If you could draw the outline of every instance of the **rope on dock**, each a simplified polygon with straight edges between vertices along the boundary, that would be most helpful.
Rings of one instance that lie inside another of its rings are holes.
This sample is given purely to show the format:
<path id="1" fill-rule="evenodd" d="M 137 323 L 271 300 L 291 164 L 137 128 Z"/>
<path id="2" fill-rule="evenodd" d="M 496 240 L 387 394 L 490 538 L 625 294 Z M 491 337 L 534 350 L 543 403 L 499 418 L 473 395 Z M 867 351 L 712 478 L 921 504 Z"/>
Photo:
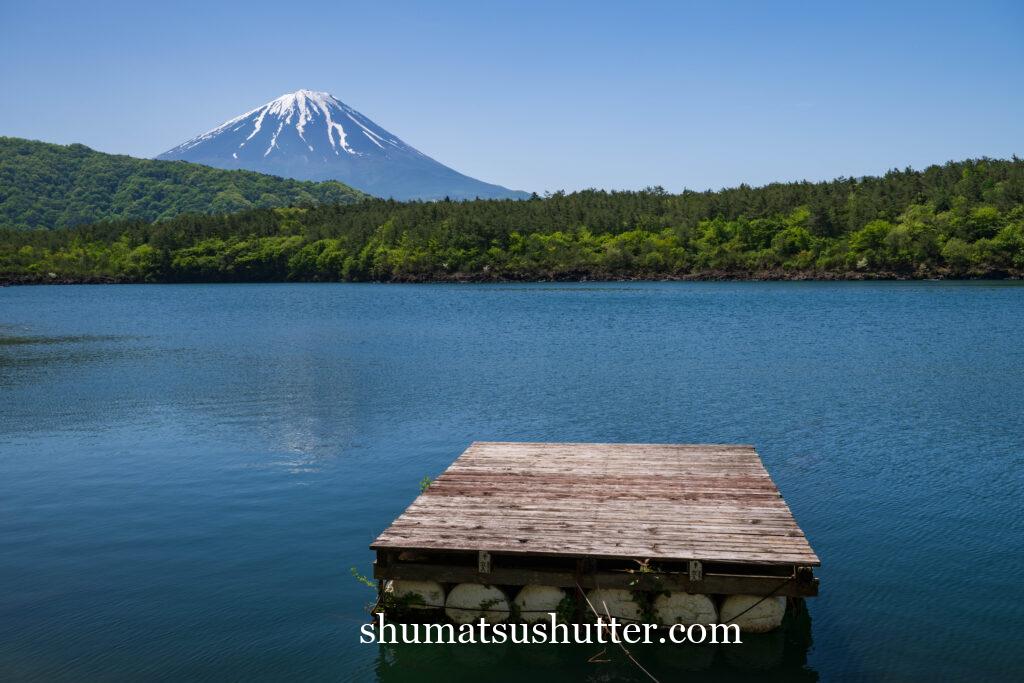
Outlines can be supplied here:
<path id="1" fill-rule="evenodd" d="M 740 617 L 753 609 L 769 598 L 773 597 L 783 588 L 789 583 L 794 580 L 794 576 L 789 576 L 782 583 L 775 588 L 769 593 L 741 612 L 731 617 L 729 621 L 734 622 Z"/>

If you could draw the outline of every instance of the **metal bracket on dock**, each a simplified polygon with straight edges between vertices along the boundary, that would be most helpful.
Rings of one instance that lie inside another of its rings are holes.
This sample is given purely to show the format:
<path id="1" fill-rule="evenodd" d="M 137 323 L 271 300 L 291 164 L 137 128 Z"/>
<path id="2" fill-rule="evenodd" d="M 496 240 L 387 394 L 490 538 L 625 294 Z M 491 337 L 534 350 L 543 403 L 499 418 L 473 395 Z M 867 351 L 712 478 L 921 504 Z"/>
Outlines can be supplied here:
<path id="1" fill-rule="evenodd" d="M 482 574 L 489 574 L 491 571 L 491 554 L 487 551 L 479 551 L 478 558 L 478 572 Z"/>
<path id="2" fill-rule="evenodd" d="M 697 560 L 689 560 L 689 580 L 692 582 L 699 582 L 703 580 L 703 570 L 701 561 Z"/>

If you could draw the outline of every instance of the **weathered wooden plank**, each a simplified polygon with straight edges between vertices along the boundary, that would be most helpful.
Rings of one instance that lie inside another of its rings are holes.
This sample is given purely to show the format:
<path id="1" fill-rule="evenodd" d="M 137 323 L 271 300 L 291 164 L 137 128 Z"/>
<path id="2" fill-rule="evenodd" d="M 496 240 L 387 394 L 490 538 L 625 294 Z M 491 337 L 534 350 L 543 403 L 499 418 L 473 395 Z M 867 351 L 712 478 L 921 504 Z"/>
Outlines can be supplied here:
<path id="1" fill-rule="evenodd" d="M 553 475 L 530 473 L 498 472 L 485 475 L 479 474 L 445 473 L 433 483 L 438 486 L 451 485 L 500 485 L 504 487 L 519 486 L 541 486 L 549 488 L 603 487 L 628 488 L 632 490 L 645 490 L 677 489 L 684 485 L 688 490 L 707 491 L 735 491 L 740 493 L 768 491 L 777 495 L 777 489 L 772 481 L 767 477 L 681 476 L 672 476 L 665 473 L 656 476 L 600 475 L 588 475 L 581 473 L 570 475 Z"/>
<path id="2" fill-rule="evenodd" d="M 481 551 L 563 556 L 721 561 L 743 563 L 818 565 L 818 560 L 752 446 L 740 445 L 474 443 L 372 544 L 374 548 Z"/>
<path id="3" fill-rule="evenodd" d="M 531 527 L 555 529 L 586 528 L 611 531 L 617 530 L 658 533 L 669 535 L 706 534 L 738 534 L 770 537 L 779 536 L 805 538 L 803 533 L 796 525 L 780 525 L 774 526 L 719 522 L 690 523 L 672 520 L 664 521 L 651 521 L 646 519 L 640 524 L 619 518 L 596 515 L 587 521 L 568 520 L 556 513 L 534 513 L 528 517 L 506 515 L 496 519 L 477 516 L 449 516 L 443 519 L 428 515 L 405 515 L 393 524 L 393 528 L 414 526 L 422 527 L 431 525 L 457 527 L 467 526 L 478 527 Z"/>
<path id="4" fill-rule="evenodd" d="M 493 510 L 500 506 L 509 509 L 529 509 L 538 508 L 569 511 L 581 506 L 591 509 L 599 508 L 611 510 L 627 509 L 653 513 L 659 510 L 666 512 L 686 511 L 743 515 L 784 515 L 792 519 L 792 514 L 788 507 L 769 497 L 752 498 L 748 497 L 695 496 L 687 498 L 679 496 L 653 496 L 649 498 L 632 498 L 624 496 L 568 495 L 553 498 L 548 491 L 539 491 L 532 493 L 523 493 L 514 497 L 509 497 L 477 491 L 461 495 L 434 493 L 422 497 L 413 502 L 418 508 L 440 509 L 444 506 L 455 509 L 467 509 L 480 506 Z"/>
<path id="5" fill-rule="evenodd" d="M 548 508 L 508 508 L 496 506 L 490 509 L 453 507 L 435 511 L 419 507 L 402 516 L 402 519 L 424 520 L 446 518 L 475 520 L 497 517 L 519 520 L 554 518 L 559 519 L 588 519 L 613 523 L 620 520 L 628 521 L 632 524 L 647 526 L 665 524 L 723 526 L 774 529 L 799 529 L 797 525 L 784 517 L 767 515 L 752 517 L 739 513 L 722 512 L 699 514 L 675 514 L 637 509 L 626 513 L 616 509 L 596 508 L 592 511 L 552 507 Z"/>
<path id="6" fill-rule="evenodd" d="M 606 520 L 576 520 L 534 516 L 522 518 L 508 516 L 483 518 L 466 518 L 450 517 L 443 519 L 431 517 L 415 518 L 404 516 L 391 525 L 391 529 L 479 529 L 505 530 L 521 529 L 554 532 L 578 532 L 611 533 L 618 531 L 633 532 L 649 537 L 689 538 L 699 536 L 704 539 L 735 536 L 771 539 L 794 539 L 801 545 L 805 544 L 804 535 L 798 528 L 777 528 L 690 524 L 683 522 L 666 522 L 637 524 L 629 520 L 618 519 Z"/>
<path id="7" fill-rule="evenodd" d="M 578 538 L 569 547 L 564 539 L 552 539 L 533 535 L 497 538 L 495 534 L 477 534 L 466 532 L 455 534 L 438 533 L 422 534 L 408 534 L 396 532 L 387 532 L 370 547 L 375 549 L 387 547 L 422 550 L 454 548 L 518 554 L 533 554 L 558 557 L 584 557 L 689 560 L 766 564 L 803 564 L 814 566 L 820 564 L 812 551 L 763 548 L 756 544 L 741 544 L 727 548 L 722 544 L 704 545 L 634 541 L 627 538 Z"/>
<path id="8" fill-rule="evenodd" d="M 792 553 L 810 556 L 806 551 L 806 540 L 801 537 L 765 537 L 735 534 L 698 535 L 686 537 L 668 535 L 644 534 L 642 541 L 608 540 L 608 535 L 617 536 L 626 535 L 622 531 L 612 530 L 603 534 L 595 530 L 558 530 L 527 528 L 457 528 L 432 526 L 428 527 L 401 527 L 390 530 L 381 536 L 377 543 L 392 543 L 400 547 L 412 547 L 428 536 L 435 542 L 444 542 L 449 539 L 459 539 L 479 550 L 495 549 L 499 545 L 513 544 L 518 548 L 538 546 L 547 546 L 571 556 L 575 553 L 562 551 L 570 541 L 575 549 L 585 544 L 597 548 L 603 543 L 621 546 L 625 545 L 646 551 L 637 553 L 638 557 L 682 560 L 693 559 L 704 559 L 703 554 L 715 551 L 734 551 L 747 554 L 760 550 Z"/>
<path id="9" fill-rule="evenodd" d="M 649 559 L 655 561 L 682 561 L 694 559 L 704 562 L 715 562 L 742 565 L 800 565 L 812 567 L 820 564 L 815 555 L 775 552 L 747 552 L 741 553 L 727 550 L 678 548 L 668 557 L 657 548 L 629 546 L 621 543 L 581 544 L 575 547 L 573 552 L 566 552 L 563 545 L 526 542 L 522 544 L 506 543 L 491 543 L 488 552 L 515 555 L 557 558 L 576 557 L 587 557 L 601 559 L 635 558 L 639 560 Z M 424 552 L 451 551 L 451 543 L 443 539 L 417 542 L 417 546 L 403 545 L 404 539 L 396 539 L 395 547 L 405 547 Z"/>
<path id="10" fill-rule="evenodd" d="M 556 497 L 566 495 L 601 499 L 654 498 L 661 500 L 719 500 L 728 502 L 757 501 L 767 502 L 778 498 L 778 491 L 708 490 L 693 490 L 679 489 L 669 486 L 632 489 L 617 487 L 614 482 L 572 485 L 552 485 L 539 482 L 532 486 L 525 483 L 516 482 L 485 484 L 466 484 L 437 481 L 431 484 L 429 495 L 467 495 L 471 494 L 501 498 L 515 498 L 519 495 L 545 496 Z"/>

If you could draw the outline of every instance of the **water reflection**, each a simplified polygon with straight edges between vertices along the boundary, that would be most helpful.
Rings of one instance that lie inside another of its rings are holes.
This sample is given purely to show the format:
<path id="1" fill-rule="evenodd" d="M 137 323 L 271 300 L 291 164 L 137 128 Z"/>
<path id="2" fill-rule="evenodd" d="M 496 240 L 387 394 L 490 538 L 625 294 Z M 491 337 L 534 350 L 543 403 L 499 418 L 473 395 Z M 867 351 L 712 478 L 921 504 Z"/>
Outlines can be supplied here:
<path id="1" fill-rule="evenodd" d="M 21 400 L 10 403 L 0 417 L 0 434 L 46 431 L 56 429 L 79 429 L 89 425 L 123 419 L 138 406 L 130 398 L 140 375 L 129 370 L 157 356 L 157 352 L 139 335 L 83 334 L 39 334 L 26 327 L 0 327 L 0 387 L 21 392 Z"/>
<path id="2" fill-rule="evenodd" d="M 0 334 L 0 347 L 9 346 L 31 346 L 86 343 L 125 340 L 132 339 L 132 337 L 113 335 L 58 335 L 54 336 L 36 335 L 20 335 Z"/>
<path id="3" fill-rule="evenodd" d="M 470 645 L 380 644 L 375 672 L 379 683 L 408 682 L 410 671 L 416 671 L 416 681 L 483 680 L 493 681 L 522 680 L 525 676 L 543 681 L 543 672 L 557 672 L 557 679 L 597 682 L 650 681 L 617 645 Z M 791 602 L 782 628 L 767 634 L 743 634 L 743 643 L 730 645 L 658 644 L 627 646 L 635 660 L 659 680 L 705 680 L 709 681 L 750 680 L 750 673 L 757 673 L 759 681 L 817 681 L 819 674 L 807 666 L 807 654 L 812 644 L 810 616 L 803 601 Z"/>
<path id="4" fill-rule="evenodd" d="M 91 361 L 102 361 L 116 354 L 127 353 L 127 347 L 110 346 L 110 342 L 123 342 L 136 341 L 135 337 L 111 335 L 43 335 L 9 334 L 0 332 L 0 370 L 41 367 L 64 364 L 73 364 Z"/>

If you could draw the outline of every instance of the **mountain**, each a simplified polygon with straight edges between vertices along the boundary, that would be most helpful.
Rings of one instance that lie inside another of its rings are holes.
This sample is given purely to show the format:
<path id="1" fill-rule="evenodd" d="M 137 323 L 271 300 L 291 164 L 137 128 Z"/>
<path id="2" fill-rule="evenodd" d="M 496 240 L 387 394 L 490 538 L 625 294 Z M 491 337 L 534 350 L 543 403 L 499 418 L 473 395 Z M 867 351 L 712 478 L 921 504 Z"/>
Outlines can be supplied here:
<path id="1" fill-rule="evenodd" d="M 114 219 L 163 220 L 185 213 L 213 214 L 263 207 L 349 203 L 365 198 L 364 194 L 338 182 L 313 183 L 281 178 L 244 171 L 227 171 L 192 163 L 161 161 L 100 153 L 80 144 L 65 146 L 0 136 L 0 228 L 57 228 Z"/>
<path id="2" fill-rule="evenodd" d="M 420 199 L 527 198 L 527 193 L 480 181 L 457 172 L 422 153 L 328 93 L 304 90 L 285 95 L 243 114 L 158 156 L 162 160 L 184 160 L 226 169 L 243 169 L 304 180 L 338 180 L 373 195 L 401 200 Z"/>

